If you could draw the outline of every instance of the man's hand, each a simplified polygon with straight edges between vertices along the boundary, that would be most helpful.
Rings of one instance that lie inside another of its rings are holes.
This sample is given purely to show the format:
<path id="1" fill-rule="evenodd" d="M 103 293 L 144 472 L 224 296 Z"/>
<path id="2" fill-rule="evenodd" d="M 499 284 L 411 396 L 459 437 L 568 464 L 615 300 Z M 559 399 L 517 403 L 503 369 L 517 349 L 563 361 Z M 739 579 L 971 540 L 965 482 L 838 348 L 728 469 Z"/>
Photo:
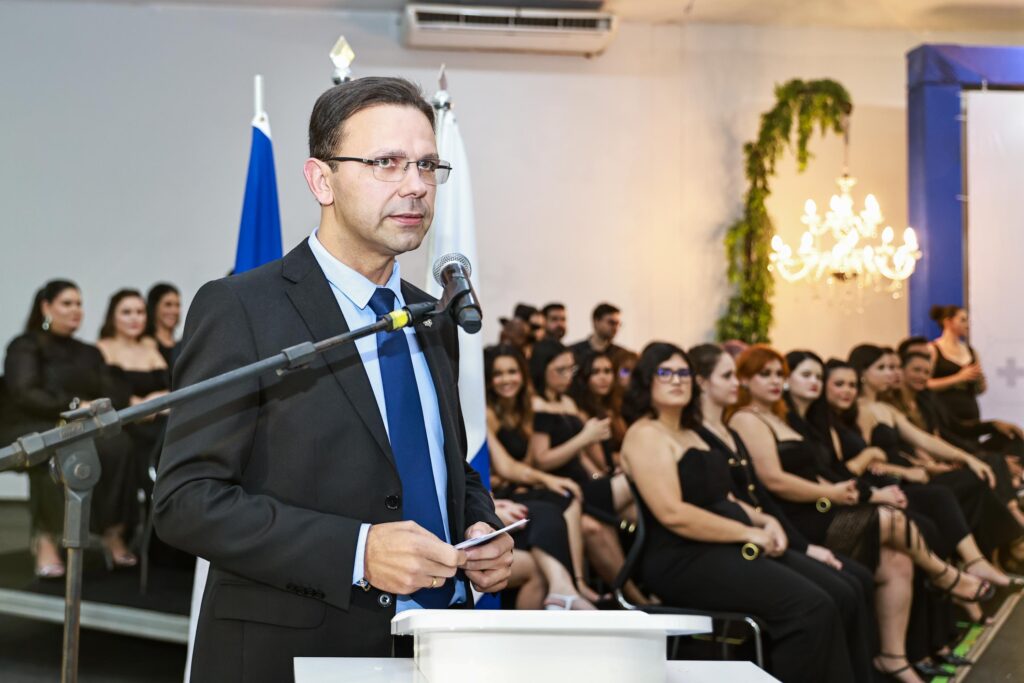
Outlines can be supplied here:
<path id="1" fill-rule="evenodd" d="M 410 595 L 422 588 L 436 588 L 455 575 L 457 568 L 466 562 L 466 553 L 455 548 L 412 521 L 372 524 L 367 535 L 364 557 L 364 576 L 371 585 L 382 591 L 399 595 Z"/>
<path id="2" fill-rule="evenodd" d="M 465 553 L 466 561 L 464 567 L 466 576 L 477 590 L 486 593 L 491 593 L 499 591 L 506 587 L 511 574 L 511 567 L 513 559 L 513 541 L 509 533 L 504 533 L 487 543 L 467 549 Z M 491 526 L 483 522 L 478 522 L 467 529 L 465 535 L 466 541 L 496 531 Z"/>

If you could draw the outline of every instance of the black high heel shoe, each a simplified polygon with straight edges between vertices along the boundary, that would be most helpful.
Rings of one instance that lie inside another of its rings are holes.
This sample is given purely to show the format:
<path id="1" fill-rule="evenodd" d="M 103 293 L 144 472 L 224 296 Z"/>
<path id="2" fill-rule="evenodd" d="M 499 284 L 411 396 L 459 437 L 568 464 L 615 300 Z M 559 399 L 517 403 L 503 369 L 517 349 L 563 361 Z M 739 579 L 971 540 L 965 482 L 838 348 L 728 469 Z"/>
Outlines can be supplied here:
<path id="1" fill-rule="evenodd" d="M 942 571 L 936 575 L 930 576 L 929 584 L 926 584 L 929 589 L 946 595 L 952 597 L 956 597 L 969 602 L 985 602 L 992 599 L 996 592 L 995 587 L 989 582 L 983 579 L 979 579 L 980 583 L 978 588 L 972 596 L 966 596 L 954 594 L 953 592 L 960 581 L 963 574 L 961 570 L 951 566 L 950 564 L 946 563 Z M 954 569 L 956 575 L 953 581 L 949 586 L 944 588 L 936 584 L 936 581 L 942 578 L 950 569 Z"/>
<path id="2" fill-rule="evenodd" d="M 966 658 L 951 652 L 950 653 L 934 655 L 933 659 L 941 662 L 947 665 L 955 667 L 961 667 L 972 666 L 974 662 Z"/>
<path id="3" fill-rule="evenodd" d="M 1006 574 L 1006 572 L 1002 572 L 1008 577 L 1008 583 L 1006 588 L 1012 591 L 1018 591 L 1024 588 L 1024 577 L 1012 574 Z M 966 573 L 970 573 L 968 569 L 978 563 L 987 560 L 982 555 L 972 560 L 963 564 L 961 569 Z M 984 578 L 974 574 L 970 574 L 979 578 Z"/>
<path id="4" fill-rule="evenodd" d="M 873 668 L 887 680 L 900 682 L 899 674 L 913 669 L 915 667 L 907 660 L 906 655 L 898 655 L 879 652 L 877 656 L 878 659 L 891 659 L 907 661 L 907 664 L 899 668 L 890 670 L 880 668 L 877 664 L 873 663 Z"/>

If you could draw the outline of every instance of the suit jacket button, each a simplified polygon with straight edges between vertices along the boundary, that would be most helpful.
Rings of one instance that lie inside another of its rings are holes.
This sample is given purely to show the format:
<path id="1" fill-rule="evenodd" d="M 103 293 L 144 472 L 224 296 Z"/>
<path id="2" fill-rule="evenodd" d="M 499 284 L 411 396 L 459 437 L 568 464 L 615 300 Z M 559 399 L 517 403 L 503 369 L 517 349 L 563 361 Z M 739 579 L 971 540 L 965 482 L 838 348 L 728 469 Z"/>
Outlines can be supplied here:
<path id="1" fill-rule="evenodd" d="M 390 495 L 385 498 L 385 507 L 389 510 L 398 510 L 401 503 L 400 496 L 396 495 Z"/>
<path id="2" fill-rule="evenodd" d="M 391 606 L 392 600 L 391 596 L 386 593 L 382 593 L 378 598 L 378 604 L 383 608 L 387 608 Z"/>

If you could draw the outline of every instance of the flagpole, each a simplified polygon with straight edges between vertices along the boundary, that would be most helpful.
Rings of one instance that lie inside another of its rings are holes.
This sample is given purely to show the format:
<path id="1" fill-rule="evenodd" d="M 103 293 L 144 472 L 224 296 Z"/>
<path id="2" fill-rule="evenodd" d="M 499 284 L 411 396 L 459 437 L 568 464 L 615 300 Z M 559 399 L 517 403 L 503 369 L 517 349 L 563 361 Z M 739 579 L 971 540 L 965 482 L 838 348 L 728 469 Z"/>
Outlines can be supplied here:
<path id="1" fill-rule="evenodd" d="M 266 114 L 264 106 L 264 87 L 262 75 L 258 74 L 254 76 L 254 123 L 266 119 Z"/>

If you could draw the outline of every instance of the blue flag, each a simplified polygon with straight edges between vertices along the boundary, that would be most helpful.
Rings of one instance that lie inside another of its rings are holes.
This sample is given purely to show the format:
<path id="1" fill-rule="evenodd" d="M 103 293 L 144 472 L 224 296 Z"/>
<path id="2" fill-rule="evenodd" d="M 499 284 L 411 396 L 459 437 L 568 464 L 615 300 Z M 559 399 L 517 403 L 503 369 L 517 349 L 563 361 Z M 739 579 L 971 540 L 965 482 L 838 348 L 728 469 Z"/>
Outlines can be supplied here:
<path id="1" fill-rule="evenodd" d="M 282 257 L 282 241 L 279 209 L 272 147 L 268 120 L 265 114 L 253 120 L 251 151 L 234 270 L 236 274 L 255 268 L 265 263 Z"/>

